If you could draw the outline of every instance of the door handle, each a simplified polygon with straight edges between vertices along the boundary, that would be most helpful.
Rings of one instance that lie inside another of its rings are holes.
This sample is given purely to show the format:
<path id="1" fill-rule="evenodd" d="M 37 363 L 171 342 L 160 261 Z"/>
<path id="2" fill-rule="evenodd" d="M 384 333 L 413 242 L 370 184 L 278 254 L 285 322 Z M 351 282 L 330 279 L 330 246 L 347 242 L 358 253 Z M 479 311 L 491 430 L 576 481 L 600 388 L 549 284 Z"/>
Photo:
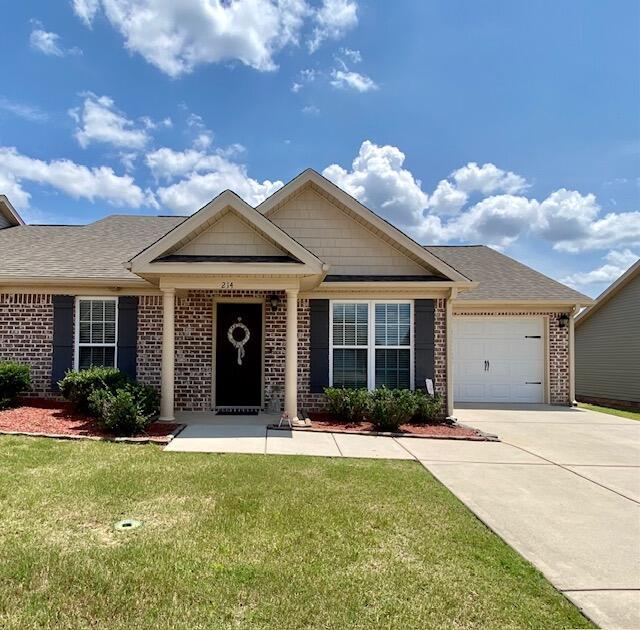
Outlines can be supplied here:
<path id="1" fill-rule="evenodd" d="M 489 361 L 485 360 L 484 363 L 484 370 L 485 372 L 489 370 Z"/>

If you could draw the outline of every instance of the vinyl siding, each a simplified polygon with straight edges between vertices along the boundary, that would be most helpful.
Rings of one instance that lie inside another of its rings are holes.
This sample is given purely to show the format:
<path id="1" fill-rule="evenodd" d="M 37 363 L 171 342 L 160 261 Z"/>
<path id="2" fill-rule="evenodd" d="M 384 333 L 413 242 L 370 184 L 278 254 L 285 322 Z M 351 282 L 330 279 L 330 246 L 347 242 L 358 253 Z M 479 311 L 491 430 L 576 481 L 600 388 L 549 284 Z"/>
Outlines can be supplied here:
<path id="1" fill-rule="evenodd" d="M 228 212 L 210 227 L 179 249 L 176 253 L 184 255 L 281 255 L 288 253 L 277 247 L 233 212 Z"/>
<path id="2" fill-rule="evenodd" d="M 640 402 L 640 276 L 637 276 L 592 315 L 576 328 L 575 334 L 576 346 L 576 396 L 606 398 L 614 400 Z"/>
<path id="3" fill-rule="evenodd" d="M 305 190 L 282 206 L 269 217 L 273 222 L 322 260 L 331 266 L 330 274 L 343 275 L 353 274 L 362 275 L 382 275 L 427 274 L 432 273 L 416 263 L 377 236 L 322 196 L 311 190 Z"/>

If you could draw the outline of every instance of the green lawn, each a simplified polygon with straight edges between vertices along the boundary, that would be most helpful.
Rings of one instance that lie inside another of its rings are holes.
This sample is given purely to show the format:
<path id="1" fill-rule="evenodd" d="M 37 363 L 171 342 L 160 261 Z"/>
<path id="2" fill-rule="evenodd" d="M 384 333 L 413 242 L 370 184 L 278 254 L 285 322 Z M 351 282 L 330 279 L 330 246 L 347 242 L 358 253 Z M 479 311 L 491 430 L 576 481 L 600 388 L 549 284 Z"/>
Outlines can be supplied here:
<path id="1" fill-rule="evenodd" d="M 640 413 L 631 411 L 621 410 L 607 407 L 603 407 L 595 405 L 584 403 L 578 403 L 578 407 L 589 410 L 599 412 L 605 413 L 635 420 L 640 420 Z"/>
<path id="2" fill-rule="evenodd" d="M 163 453 L 158 447 L 11 437 L 0 437 L 0 626 L 4 628 L 239 628 L 350 628 L 592 628 L 585 618 L 532 567 L 491 532 L 416 462 L 259 456 Z M 144 520 L 143 529 L 114 532 L 113 523 L 127 516 Z"/>

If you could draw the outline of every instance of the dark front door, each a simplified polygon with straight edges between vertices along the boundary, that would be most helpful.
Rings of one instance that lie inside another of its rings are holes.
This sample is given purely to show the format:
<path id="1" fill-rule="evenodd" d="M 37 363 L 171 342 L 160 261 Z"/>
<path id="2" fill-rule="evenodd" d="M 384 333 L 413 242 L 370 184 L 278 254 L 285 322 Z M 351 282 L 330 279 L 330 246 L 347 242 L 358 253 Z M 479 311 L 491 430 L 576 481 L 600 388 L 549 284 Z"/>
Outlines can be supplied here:
<path id="1" fill-rule="evenodd" d="M 262 355 L 262 304 L 239 303 L 218 303 L 216 322 L 216 351 L 215 364 L 216 384 L 215 391 L 216 407 L 261 407 Z"/>

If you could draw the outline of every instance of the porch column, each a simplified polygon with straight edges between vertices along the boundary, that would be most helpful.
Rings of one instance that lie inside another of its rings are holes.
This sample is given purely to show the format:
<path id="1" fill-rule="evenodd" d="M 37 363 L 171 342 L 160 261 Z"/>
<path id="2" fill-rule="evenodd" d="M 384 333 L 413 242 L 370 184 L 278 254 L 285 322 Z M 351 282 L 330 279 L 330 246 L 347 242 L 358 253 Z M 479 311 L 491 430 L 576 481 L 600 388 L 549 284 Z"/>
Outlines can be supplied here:
<path id="1" fill-rule="evenodd" d="M 174 328 L 175 314 L 175 289 L 171 288 L 167 289 L 163 289 L 163 315 L 162 338 L 161 393 L 160 420 L 174 420 L 174 372 L 175 350 L 175 332 Z"/>
<path id="2" fill-rule="evenodd" d="M 298 289 L 287 289 L 286 345 L 285 366 L 285 411 L 291 420 L 297 419 L 297 354 L 298 350 L 297 319 L 297 305 Z"/>
<path id="3" fill-rule="evenodd" d="M 454 409 L 454 378 L 452 351 L 453 345 L 452 333 L 453 329 L 453 301 L 457 296 L 457 289 L 452 288 L 449 296 L 446 300 L 445 344 L 446 350 L 447 399 L 447 407 L 446 412 L 448 417 L 453 417 Z"/>
<path id="4" fill-rule="evenodd" d="M 569 338 L 568 343 L 569 365 L 569 401 L 571 406 L 577 406 L 575 388 L 575 318 L 580 309 L 579 305 L 575 305 L 569 314 Z"/>

